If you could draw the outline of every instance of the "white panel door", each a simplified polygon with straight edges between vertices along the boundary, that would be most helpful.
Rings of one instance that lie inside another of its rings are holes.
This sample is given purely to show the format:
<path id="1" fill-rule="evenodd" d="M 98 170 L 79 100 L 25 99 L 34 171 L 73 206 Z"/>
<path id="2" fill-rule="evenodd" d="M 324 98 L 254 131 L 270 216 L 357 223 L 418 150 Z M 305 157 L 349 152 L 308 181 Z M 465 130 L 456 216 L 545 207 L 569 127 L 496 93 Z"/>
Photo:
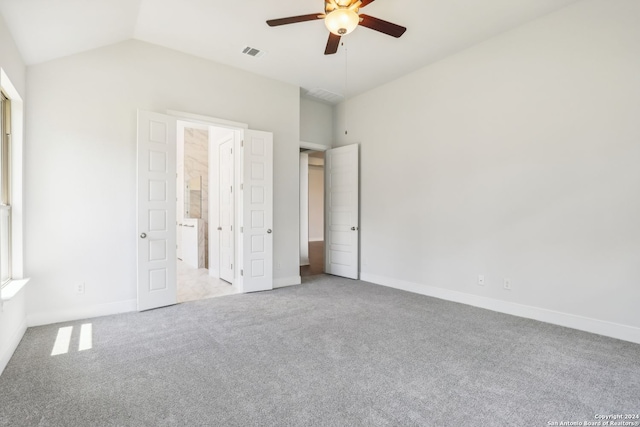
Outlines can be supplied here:
<path id="1" fill-rule="evenodd" d="M 138 110 L 137 176 L 137 269 L 138 311 L 147 310 L 177 303 L 176 269 L 176 119 L 161 114 Z"/>
<path id="2" fill-rule="evenodd" d="M 358 144 L 327 150 L 325 154 L 325 190 L 326 194 L 325 217 L 325 273 L 354 279 L 358 279 L 359 245 L 359 170 Z"/>
<path id="3" fill-rule="evenodd" d="M 268 290 L 273 288 L 273 149 L 273 137 L 271 133 L 251 130 L 245 130 L 242 152 L 242 231 L 242 288 L 244 292 L 250 292 Z"/>
<path id="4" fill-rule="evenodd" d="M 220 278 L 230 283 L 233 283 L 234 275 L 234 232 L 233 228 L 234 220 L 234 199 L 233 195 L 234 191 L 233 185 L 234 181 L 234 159 L 233 152 L 234 140 L 232 136 L 219 145 L 219 225 L 218 229 L 219 233 L 219 264 Z"/>

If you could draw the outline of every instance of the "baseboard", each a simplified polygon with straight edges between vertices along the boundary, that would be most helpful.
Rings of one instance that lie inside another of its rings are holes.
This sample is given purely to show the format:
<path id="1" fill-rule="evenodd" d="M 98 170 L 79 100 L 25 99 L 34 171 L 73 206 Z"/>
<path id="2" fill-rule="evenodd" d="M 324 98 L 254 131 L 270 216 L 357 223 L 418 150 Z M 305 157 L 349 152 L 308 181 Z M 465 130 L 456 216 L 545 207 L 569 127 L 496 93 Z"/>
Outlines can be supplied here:
<path id="1" fill-rule="evenodd" d="M 27 322 L 23 321 L 6 344 L 6 348 L 1 351 L 0 358 L 0 373 L 1 375 L 13 355 L 26 331 L 27 327 Z"/>
<path id="2" fill-rule="evenodd" d="M 309 238 L 308 242 L 320 242 L 324 241 L 324 238 L 322 237 L 318 238 Z"/>
<path id="3" fill-rule="evenodd" d="M 27 324 L 29 327 L 45 325 L 78 320 L 117 314 L 134 311 L 137 309 L 137 300 L 130 300 L 84 307 L 44 313 L 40 313 L 32 314 L 27 316 Z"/>
<path id="4" fill-rule="evenodd" d="M 302 284 L 301 283 L 301 276 L 291 276 L 293 277 L 282 278 L 278 278 L 273 280 L 273 289 Z"/>
<path id="5" fill-rule="evenodd" d="M 469 305 L 507 314 L 580 330 L 640 344 L 640 328 L 551 310 L 509 302 L 440 288 L 367 273 L 361 273 L 361 280 L 372 283 L 450 301 Z"/>

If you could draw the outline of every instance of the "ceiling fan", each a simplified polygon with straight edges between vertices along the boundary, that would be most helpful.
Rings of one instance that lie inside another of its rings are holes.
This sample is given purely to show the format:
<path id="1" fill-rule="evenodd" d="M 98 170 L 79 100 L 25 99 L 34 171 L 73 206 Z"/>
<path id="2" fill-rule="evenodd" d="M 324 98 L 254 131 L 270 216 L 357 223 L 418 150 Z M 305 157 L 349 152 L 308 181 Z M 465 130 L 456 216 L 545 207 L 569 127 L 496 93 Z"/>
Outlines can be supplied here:
<path id="1" fill-rule="evenodd" d="M 373 0 L 325 0 L 325 14 L 311 14 L 270 20 L 266 21 L 268 25 L 272 27 L 320 19 L 324 19 L 326 27 L 330 32 L 329 38 L 325 50 L 325 55 L 336 54 L 341 37 L 351 32 L 359 25 L 372 29 L 397 38 L 403 35 L 407 28 L 371 16 L 359 13 L 360 9 L 375 1 Z"/>

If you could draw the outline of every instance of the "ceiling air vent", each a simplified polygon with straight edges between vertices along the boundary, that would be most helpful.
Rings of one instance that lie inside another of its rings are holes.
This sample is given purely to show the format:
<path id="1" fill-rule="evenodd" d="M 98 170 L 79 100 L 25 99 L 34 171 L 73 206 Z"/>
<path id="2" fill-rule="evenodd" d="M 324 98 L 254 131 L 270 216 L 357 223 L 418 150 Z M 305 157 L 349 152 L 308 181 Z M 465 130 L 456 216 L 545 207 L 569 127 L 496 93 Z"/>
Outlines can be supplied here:
<path id="1" fill-rule="evenodd" d="M 306 91 L 306 95 L 331 104 L 336 104 L 343 100 L 343 96 L 329 91 L 321 88 L 317 88 Z"/>
<path id="2" fill-rule="evenodd" d="M 263 56 L 266 52 L 259 50 L 259 49 L 248 46 L 246 46 L 242 51 L 242 53 L 249 56 L 258 58 L 259 57 Z"/>

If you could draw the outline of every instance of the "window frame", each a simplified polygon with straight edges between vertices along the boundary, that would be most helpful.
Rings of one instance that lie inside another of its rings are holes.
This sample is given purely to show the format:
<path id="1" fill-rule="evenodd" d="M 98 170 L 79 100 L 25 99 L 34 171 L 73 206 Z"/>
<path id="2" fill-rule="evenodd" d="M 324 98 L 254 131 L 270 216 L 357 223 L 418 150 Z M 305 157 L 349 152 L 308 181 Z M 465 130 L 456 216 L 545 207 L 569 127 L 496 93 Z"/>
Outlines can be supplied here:
<path id="1" fill-rule="evenodd" d="M 12 217 L 11 194 L 11 176 L 12 172 L 11 163 L 11 102 L 4 92 L 0 92 L 0 196 L 0 215 L 7 217 L 7 224 L 5 234 L 0 227 L 0 252 L 4 249 L 7 251 L 6 258 L 6 262 L 0 261 L 0 289 L 11 282 L 12 278 Z M 0 254 L 0 260 L 5 256 Z"/>

